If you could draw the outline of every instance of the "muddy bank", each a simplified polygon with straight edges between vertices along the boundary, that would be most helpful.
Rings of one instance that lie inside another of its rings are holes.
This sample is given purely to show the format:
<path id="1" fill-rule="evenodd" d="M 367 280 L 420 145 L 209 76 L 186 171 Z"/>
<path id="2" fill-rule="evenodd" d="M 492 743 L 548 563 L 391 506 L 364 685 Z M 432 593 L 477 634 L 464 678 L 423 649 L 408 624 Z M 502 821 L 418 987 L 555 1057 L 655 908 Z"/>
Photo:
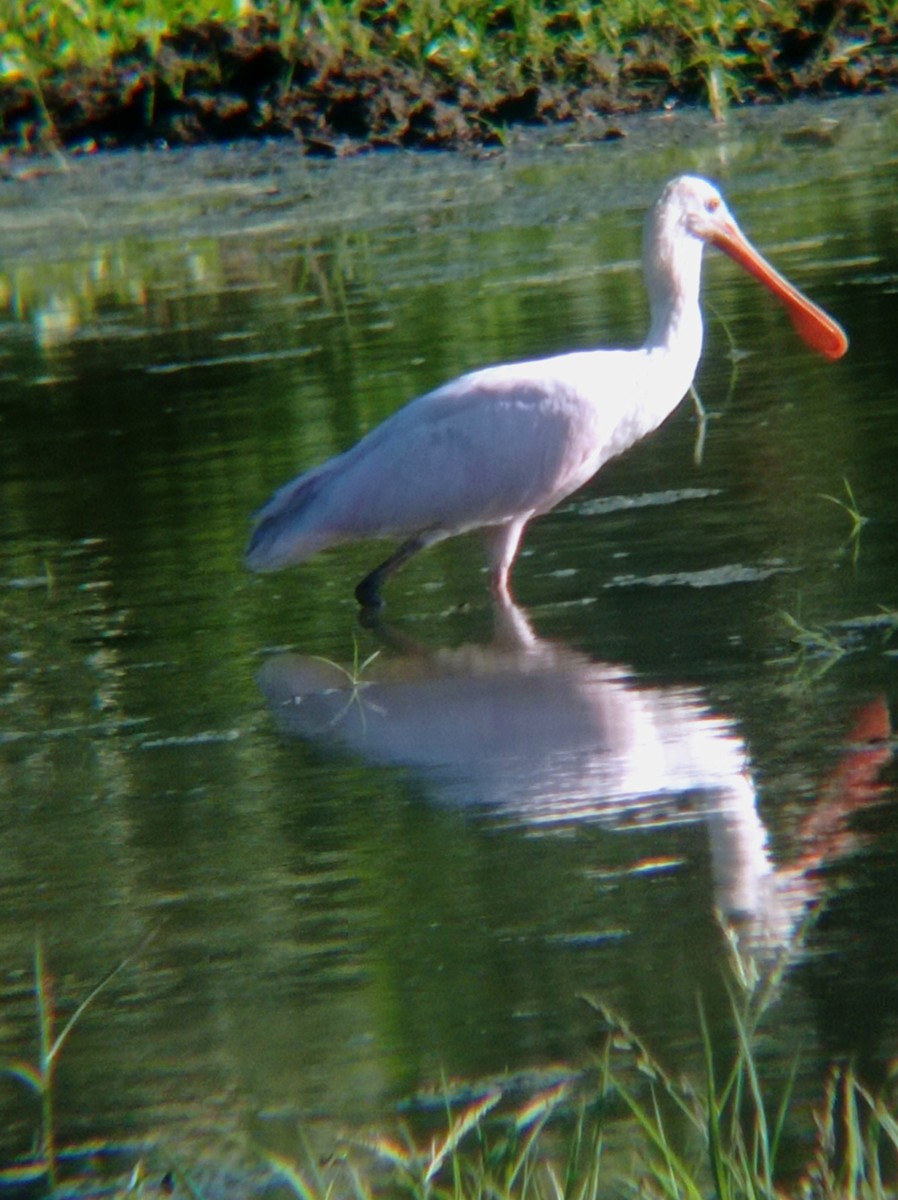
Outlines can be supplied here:
<path id="1" fill-rule="evenodd" d="M 338 57 L 322 43 L 310 39 L 288 50 L 276 25 L 261 18 L 240 27 L 206 23 L 162 39 L 154 55 L 144 43 L 99 69 L 76 68 L 42 81 L 40 91 L 24 79 L 0 85 L 1 145 L 7 153 L 58 148 L 82 151 L 144 145 L 179 145 L 250 138 L 289 137 L 299 140 L 309 154 L 336 156 L 374 148 L 444 149 L 499 144 L 512 126 L 577 122 L 589 127 L 594 137 L 617 136 L 613 116 L 679 104 L 707 104 L 708 67 L 691 59 L 683 34 L 673 29 L 655 29 L 630 39 L 622 57 L 579 57 L 570 47 L 558 54 L 551 68 L 524 84 L 505 80 L 500 66 L 489 79 L 454 80 L 433 66 L 413 67 L 388 55 L 386 39 L 364 61 L 349 53 Z M 898 31 L 887 27 L 873 29 L 847 6 L 811 3 L 798 28 L 767 29 L 745 38 L 728 59 L 728 78 L 740 103 L 880 92 L 898 83 Z M 735 74 L 729 63 L 743 63 Z"/>

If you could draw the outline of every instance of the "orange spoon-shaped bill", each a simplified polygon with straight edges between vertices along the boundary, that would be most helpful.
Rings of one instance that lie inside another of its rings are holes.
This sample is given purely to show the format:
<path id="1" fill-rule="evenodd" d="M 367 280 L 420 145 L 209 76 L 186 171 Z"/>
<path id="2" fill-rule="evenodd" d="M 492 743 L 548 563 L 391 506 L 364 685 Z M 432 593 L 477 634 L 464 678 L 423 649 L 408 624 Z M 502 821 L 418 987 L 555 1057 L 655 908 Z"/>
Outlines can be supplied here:
<path id="1" fill-rule="evenodd" d="M 837 322 L 781 275 L 752 245 L 733 222 L 728 221 L 725 227 L 718 229 L 709 240 L 769 289 L 784 305 L 795 328 L 806 344 L 831 360 L 840 359 L 848 349 L 848 336 Z"/>

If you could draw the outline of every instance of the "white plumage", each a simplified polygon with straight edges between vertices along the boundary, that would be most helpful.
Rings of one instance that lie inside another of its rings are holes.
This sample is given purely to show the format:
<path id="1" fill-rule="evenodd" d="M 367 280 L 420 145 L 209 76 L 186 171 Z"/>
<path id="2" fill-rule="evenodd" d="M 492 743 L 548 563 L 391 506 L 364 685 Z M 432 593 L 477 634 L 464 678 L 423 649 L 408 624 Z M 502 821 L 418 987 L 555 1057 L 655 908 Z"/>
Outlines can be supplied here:
<path id="1" fill-rule="evenodd" d="M 268 571 L 303 561 L 321 549 L 344 542 L 380 538 L 402 539 L 399 550 L 360 582 L 355 594 L 363 606 L 379 606 L 382 583 L 415 552 L 441 539 L 477 528 L 484 529 L 494 592 L 507 596 L 509 574 L 524 527 L 587 482 L 603 465 L 660 425 L 689 391 L 701 354 L 702 321 L 699 303 L 702 250 L 706 242 L 720 247 L 769 288 L 785 305 L 800 335 L 814 348 L 833 360 L 846 352 L 848 342 L 840 326 L 778 274 L 744 238 L 717 190 L 705 180 L 682 175 L 669 183 L 647 218 L 642 265 L 652 313 L 649 333 L 641 349 L 595 350 L 485 368 L 465 375 L 407 404 L 346 452 L 305 473 L 278 491 L 258 514 L 245 559 L 250 569 Z"/>

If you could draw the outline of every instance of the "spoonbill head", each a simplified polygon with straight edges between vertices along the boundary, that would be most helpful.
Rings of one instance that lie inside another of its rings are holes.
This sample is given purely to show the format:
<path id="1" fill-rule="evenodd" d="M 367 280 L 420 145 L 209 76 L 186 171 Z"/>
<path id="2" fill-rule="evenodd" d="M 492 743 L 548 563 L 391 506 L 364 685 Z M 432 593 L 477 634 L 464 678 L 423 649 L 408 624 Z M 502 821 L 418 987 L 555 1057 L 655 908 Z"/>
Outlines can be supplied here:
<path id="1" fill-rule="evenodd" d="M 643 265 L 651 317 L 647 339 L 638 350 L 598 349 L 485 368 L 462 376 L 408 403 L 347 451 L 307 471 L 280 489 L 257 514 L 245 559 L 251 570 L 270 571 L 301 562 L 328 546 L 359 540 L 389 538 L 401 542 L 397 550 L 359 583 L 355 595 L 362 607 L 379 607 L 383 582 L 416 552 L 444 538 L 481 528 L 484 534 L 493 590 L 500 597 L 509 595 L 509 574 L 526 524 L 580 488 L 608 461 L 657 428 L 688 393 L 701 355 L 702 321 L 699 304 L 702 252 L 706 243 L 718 247 L 768 288 L 783 305 L 805 343 L 832 360 L 843 356 L 849 343 L 841 327 L 774 269 L 744 236 L 718 190 L 705 179 L 683 175 L 669 182 L 646 218 Z"/>
<path id="2" fill-rule="evenodd" d="M 663 277 L 677 276 L 676 265 L 658 270 L 656 266 L 688 236 L 720 249 L 768 288 L 785 306 L 795 328 L 807 344 L 831 360 L 840 359 L 848 349 L 848 339 L 842 327 L 789 282 L 759 253 L 742 232 L 717 188 L 702 178 L 681 175 L 668 184 L 647 219 L 644 249 L 644 270 L 647 282 L 659 274 Z"/>

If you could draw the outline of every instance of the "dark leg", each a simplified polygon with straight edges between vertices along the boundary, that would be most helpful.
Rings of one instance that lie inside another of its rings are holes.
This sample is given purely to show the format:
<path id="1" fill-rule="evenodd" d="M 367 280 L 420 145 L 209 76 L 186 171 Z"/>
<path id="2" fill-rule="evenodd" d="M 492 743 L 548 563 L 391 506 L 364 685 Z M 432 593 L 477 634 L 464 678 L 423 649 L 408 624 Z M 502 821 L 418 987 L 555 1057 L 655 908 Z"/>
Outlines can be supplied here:
<path id="1" fill-rule="evenodd" d="M 373 610 L 381 608 L 384 603 L 380 593 L 381 588 L 388 578 L 420 550 L 427 546 L 432 541 L 425 536 L 419 536 L 404 543 L 385 561 L 367 575 L 358 585 L 355 590 L 355 596 L 362 609 Z"/>

